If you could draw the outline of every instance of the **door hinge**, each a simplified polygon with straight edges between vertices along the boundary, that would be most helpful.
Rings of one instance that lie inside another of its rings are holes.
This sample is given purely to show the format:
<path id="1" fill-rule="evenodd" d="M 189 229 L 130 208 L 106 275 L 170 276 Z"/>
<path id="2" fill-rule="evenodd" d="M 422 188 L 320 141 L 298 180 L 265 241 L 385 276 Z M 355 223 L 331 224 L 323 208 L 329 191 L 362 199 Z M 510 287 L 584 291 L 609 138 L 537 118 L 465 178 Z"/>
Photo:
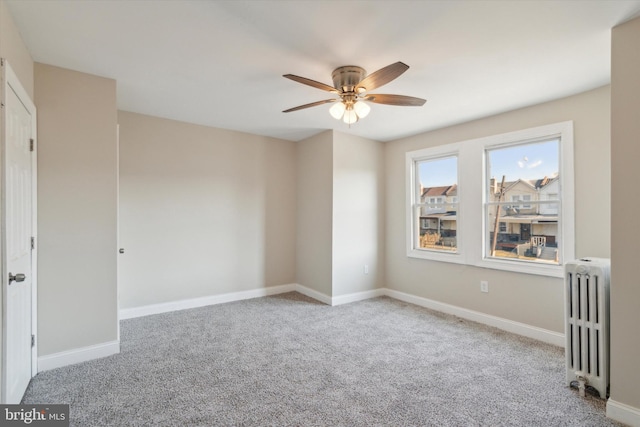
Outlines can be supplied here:
<path id="1" fill-rule="evenodd" d="M 34 347 L 35 345 L 35 335 L 32 334 L 31 337 L 31 347 Z"/>
<path id="2" fill-rule="evenodd" d="M 33 152 L 34 150 L 34 139 L 30 139 L 30 151 Z"/>
<path id="3" fill-rule="evenodd" d="M 31 250 L 34 250 L 35 248 L 35 237 L 31 237 Z"/>

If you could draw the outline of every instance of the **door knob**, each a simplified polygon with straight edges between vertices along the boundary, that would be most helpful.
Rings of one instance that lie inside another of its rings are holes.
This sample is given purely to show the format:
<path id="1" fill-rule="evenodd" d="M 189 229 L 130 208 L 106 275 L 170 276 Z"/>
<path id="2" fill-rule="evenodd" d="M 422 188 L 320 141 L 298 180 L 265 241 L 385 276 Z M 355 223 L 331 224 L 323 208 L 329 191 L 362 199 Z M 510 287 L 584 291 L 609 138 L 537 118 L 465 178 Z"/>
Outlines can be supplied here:
<path id="1" fill-rule="evenodd" d="M 10 271 L 9 273 L 9 285 L 14 281 L 19 282 L 23 282 L 25 279 L 26 278 L 25 274 L 20 273 L 15 275 L 13 275 Z"/>
<path id="2" fill-rule="evenodd" d="M 124 248 L 120 248 L 119 251 L 120 254 L 124 254 L 125 251 Z"/>

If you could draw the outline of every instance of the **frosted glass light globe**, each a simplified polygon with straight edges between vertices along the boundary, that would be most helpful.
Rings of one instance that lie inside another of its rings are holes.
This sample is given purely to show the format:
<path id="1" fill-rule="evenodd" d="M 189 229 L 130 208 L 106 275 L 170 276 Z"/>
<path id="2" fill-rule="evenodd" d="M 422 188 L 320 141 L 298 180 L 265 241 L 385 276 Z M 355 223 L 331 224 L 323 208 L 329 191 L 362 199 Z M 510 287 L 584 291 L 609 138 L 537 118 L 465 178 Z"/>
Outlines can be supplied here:
<path id="1" fill-rule="evenodd" d="M 371 109 L 369 105 L 364 102 L 360 101 L 359 101 L 355 103 L 353 108 L 359 118 L 363 118 L 367 116 L 369 113 Z"/>
<path id="2" fill-rule="evenodd" d="M 345 111 L 346 107 L 344 103 L 342 102 L 337 102 L 330 108 L 330 112 L 331 116 L 338 120 L 340 120 L 342 117 Z"/>
<path id="3" fill-rule="evenodd" d="M 343 121 L 348 124 L 352 124 L 356 122 L 358 120 L 358 116 L 357 115 L 353 109 L 348 109 L 347 111 L 346 109 L 343 119 Z"/>

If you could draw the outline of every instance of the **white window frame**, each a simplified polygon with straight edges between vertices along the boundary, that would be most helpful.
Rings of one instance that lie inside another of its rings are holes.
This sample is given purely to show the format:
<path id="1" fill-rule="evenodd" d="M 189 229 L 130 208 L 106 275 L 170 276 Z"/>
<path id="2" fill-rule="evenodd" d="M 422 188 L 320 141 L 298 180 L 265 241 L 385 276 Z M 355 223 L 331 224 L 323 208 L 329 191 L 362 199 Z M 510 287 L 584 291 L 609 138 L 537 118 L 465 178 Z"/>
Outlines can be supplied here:
<path id="1" fill-rule="evenodd" d="M 407 256 L 417 258 L 439 261 L 457 263 L 465 263 L 464 251 L 459 245 L 460 227 L 463 222 L 461 218 L 461 211 L 459 201 L 456 208 L 456 252 L 435 249 L 419 248 L 419 242 L 415 240 L 419 233 L 419 228 L 417 231 L 415 226 L 419 226 L 419 219 L 414 218 L 414 214 L 420 202 L 418 192 L 420 186 L 419 177 L 417 173 L 417 163 L 424 161 L 428 161 L 456 157 L 457 159 L 457 186 L 458 196 L 460 199 L 460 178 L 461 162 L 458 150 L 458 144 L 447 144 L 449 145 L 414 151 L 406 154 L 406 160 L 407 182 L 406 194 L 408 206 L 407 210 L 406 231 L 407 237 L 406 244 Z M 443 198 L 445 204 L 447 198 Z"/>
<path id="2" fill-rule="evenodd" d="M 568 121 L 554 124 L 413 151 L 406 153 L 406 240 L 407 256 L 416 258 L 473 265 L 484 268 L 555 277 L 564 277 L 563 264 L 575 258 L 575 244 L 573 122 Z M 560 138 L 559 151 L 559 192 L 558 221 L 559 261 L 558 265 L 485 257 L 488 236 L 486 232 L 485 205 L 487 201 L 489 181 L 486 168 L 486 152 L 491 149 L 554 138 Z M 414 247 L 414 236 L 415 226 L 413 217 L 417 181 L 415 166 L 417 161 L 456 156 L 458 160 L 458 189 L 459 203 L 457 209 L 457 253 L 430 251 Z"/>

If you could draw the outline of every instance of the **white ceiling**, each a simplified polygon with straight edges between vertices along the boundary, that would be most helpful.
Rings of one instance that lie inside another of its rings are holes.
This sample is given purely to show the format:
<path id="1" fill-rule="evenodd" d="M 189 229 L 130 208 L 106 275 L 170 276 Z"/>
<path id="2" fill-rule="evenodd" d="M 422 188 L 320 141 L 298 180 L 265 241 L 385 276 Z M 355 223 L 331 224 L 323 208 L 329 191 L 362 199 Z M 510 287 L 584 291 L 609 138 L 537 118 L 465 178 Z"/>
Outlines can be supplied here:
<path id="1" fill-rule="evenodd" d="M 279 1 L 131 0 L 127 1 L 75 0 L 8 0 L 9 9 L 35 61 L 117 79 L 118 109 L 291 140 L 300 140 L 329 128 L 381 141 L 391 140 L 596 88 L 610 82 L 610 29 L 640 12 L 640 0 L 556 1 Z M 327 105 L 285 114 L 281 110 L 332 97 L 326 92 L 285 79 L 281 75 L 291 73 L 332 85 L 331 71 L 341 65 L 359 65 L 370 73 L 398 60 L 412 67 L 396 80 L 373 92 L 409 95 L 428 99 L 424 107 L 401 107 L 373 104 L 370 115 L 351 127 L 330 117 Z"/>

